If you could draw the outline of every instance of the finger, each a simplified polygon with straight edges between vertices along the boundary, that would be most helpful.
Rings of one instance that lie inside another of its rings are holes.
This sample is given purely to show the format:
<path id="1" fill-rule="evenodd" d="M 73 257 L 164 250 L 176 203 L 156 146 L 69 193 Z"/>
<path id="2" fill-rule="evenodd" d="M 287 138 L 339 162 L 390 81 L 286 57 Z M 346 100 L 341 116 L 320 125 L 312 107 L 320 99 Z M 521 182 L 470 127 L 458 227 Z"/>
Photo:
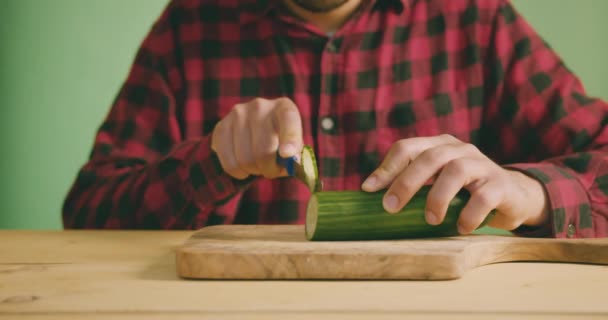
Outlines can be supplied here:
<path id="1" fill-rule="evenodd" d="M 393 201 L 387 204 L 398 206 L 386 209 L 390 212 L 397 212 L 408 202 L 423 185 L 435 175 L 438 174 L 443 167 L 452 160 L 469 156 L 472 157 L 477 155 L 473 150 L 475 149 L 468 144 L 461 143 L 457 144 L 447 144 L 441 145 L 428 149 L 423 152 L 406 167 L 392 183 L 387 193 L 387 200 Z M 394 199 L 397 199 L 396 203 Z"/>
<path id="2" fill-rule="evenodd" d="M 281 157 L 291 157 L 298 154 L 303 149 L 302 123 L 299 111 L 296 105 L 292 101 L 287 98 L 281 98 L 276 100 L 277 105 L 273 114 L 273 124 L 278 134 L 279 146 L 279 153 Z"/>
<path id="3" fill-rule="evenodd" d="M 484 183 L 486 172 L 483 160 L 475 158 L 458 158 L 447 163 L 441 171 L 438 177 L 429 192 L 427 197 L 425 214 L 427 222 L 432 225 L 437 225 L 442 223 L 447 213 L 450 204 L 457 194 L 463 187 L 471 185 L 473 183 Z"/>
<path id="4" fill-rule="evenodd" d="M 458 230 L 460 234 L 469 234 L 480 226 L 483 221 L 491 211 L 498 207 L 501 202 L 503 197 L 501 184 L 496 182 L 489 182 L 484 184 L 477 189 L 471 192 L 471 197 L 461 212 L 458 222 Z"/>
<path id="5" fill-rule="evenodd" d="M 498 211 L 494 217 L 489 221 L 487 225 L 493 228 L 511 231 L 515 229 L 521 225 L 522 223 L 514 220 L 513 217 L 508 216 Z"/>
<path id="6" fill-rule="evenodd" d="M 294 156 L 300 153 L 303 147 L 302 126 L 299 111 L 291 104 L 285 103 L 280 106 L 275 114 L 275 121 L 278 134 L 279 146 L 279 152 L 280 156 L 286 158 Z"/>
<path id="7" fill-rule="evenodd" d="M 247 106 L 240 104 L 235 107 L 232 111 L 232 125 L 233 151 L 238 167 L 244 171 L 251 175 L 256 175 L 260 173 L 256 163 L 252 150 L 251 139 L 251 135 L 247 109 L 246 111 Z"/>
<path id="8" fill-rule="evenodd" d="M 252 128 L 252 134 L 254 141 L 254 150 L 253 150 L 257 165 L 260 170 L 260 174 L 269 179 L 271 179 L 287 175 L 286 171 L 276 163 L 276 154 L 279 144 L 278 135 L 274 132 L 274 128 L 271 121 L 260 121 L 260 126 Z"/>
<path id="9" fill-rule="evenodd" d="M 442 144 L 453 143 L 456 141 L 453 137 L 446 135 L 440 135 L 442 136 L 409 138 L 395 142 L 391 147 L 380 165 L 364 182 L 362 186 L 363 191 L 374 192 L 384 188 L 393 182 L 397 175 L 401 173 L 409 163 L 420 155 L 424 151 Z"/>
<path id="10" fill-rule="evenodd" d="M 238 179 L 243 179 L 247 178 L 248 174 L 239 168 L 233 151 L 232 126 L 232 116 L 230 115 L 218 123 L 218 124 L 214 129 L 212 136 L 212 148 L 216 153 L 223 169 L 228 175 Z"/>

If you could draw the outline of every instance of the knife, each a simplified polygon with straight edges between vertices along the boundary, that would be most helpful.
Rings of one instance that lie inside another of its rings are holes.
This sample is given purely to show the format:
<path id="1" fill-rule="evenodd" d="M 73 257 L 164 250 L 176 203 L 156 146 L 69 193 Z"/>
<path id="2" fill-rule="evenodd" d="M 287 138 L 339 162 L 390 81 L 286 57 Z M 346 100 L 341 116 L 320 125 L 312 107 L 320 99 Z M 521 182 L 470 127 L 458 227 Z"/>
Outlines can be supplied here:
<path id="1" fill-rule="evenodd" d="M 290 177 L 294 177 L 307 185 L 311 192 L 317 192 L 322 191 L 323 185 L 316 175 L 317 170 L 314 166 L 316 165 L 316 161 L 313 154 L 310 151 L 305 154 L 311 159 L 308 159 L 313 166 L 313 168 L 310 168 L 308 172 L 313 171 L 312 176 L 306 173 L 306 170 L 303 165 L 298 161 L 296 156 L 289 157 L 285 158 L 281 157 L 277 151 L 277 163 L 281 166 L 285 168 L 287 172 Z"/>

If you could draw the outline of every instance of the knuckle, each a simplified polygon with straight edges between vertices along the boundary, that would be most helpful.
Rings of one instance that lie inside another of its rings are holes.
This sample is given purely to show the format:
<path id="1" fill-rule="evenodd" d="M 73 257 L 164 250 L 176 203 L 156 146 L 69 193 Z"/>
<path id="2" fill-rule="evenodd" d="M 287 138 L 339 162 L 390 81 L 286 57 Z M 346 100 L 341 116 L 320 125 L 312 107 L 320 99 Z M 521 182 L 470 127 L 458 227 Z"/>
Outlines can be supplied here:
<path id="1" fill-rule="evenodd" d="M 494 208 L 496 204 L 496 197 L 494 192 L 490 191 L 487 189 L 481 189 L 476 192 L 475 192 L 473 196 L 477 199 L 476 201 L 482 206 L 486 208 Z"/>
<path id="2" fill-rule="evenodd" d="M 399 162 L 404 161 L 399 158 L 393 158 L 393 159 L 389 161 L 385 161 L 378 167 L 377 172 L 381 177 L 386 177 L 384 178 L 398 174 Z"/>
<path id="3" fill-rule="evenodd" d="M 410 147 L 410 145 L 406 139 L 402 139 L 393 144 L 393 146 L 392 148 L 397 152 L 401 153 L 405 153 Z"/>
<path id="4" fill-rule="evenodd" d="M 451 143 L 459 142 L 460 140 L 457 139 L 457 138 L 450 134 L 445 133 L 440 135 L 440 138 Z"/>
<path id="5" fill-rule="evenodd" d="M 266 101 L 267 100 L 259 97 L 257 97 L 249 101 L 248 104 L 258 107 L 260 107 L 264 105 Z"/>
<path id="6" fill-rule="evenodd" d="M 463 159 L 456 159 L 449 161 L 448 164 L 447 163 L 446 168 L 450 173 L 459 175 L 463 175 L 467 172 L 468 168 L 467 161 Z"/>
<path id="7" fill-rule="evenodd" d="M 382 179 L 384 179 L 390 176 L 392 172 L 390 168 L 391 166 L 387 164 L 383 164 L 377 168 L 375 172 L 375 175 L 379 176 Z"/>
<path id="8" fill-rule="evenodd" d="M 267 110 L 268 106 L 267 100 L 266 100 L 262 98 L 256 98 L 244 105 L 253 112 L 260 114 L 264 113 Z"/>
<path id="9" fill-rule="evenodd" d="M 258 114 L 264 112 L 265 108 L 265 104 L 257 102 L 251 104 L 250 107 L 252 111 L 258 113 Z"/>
<path id="10" fill-rule="evenodd" d="M 419 157 L 426 163 L 432 163 L 443 162 L 444 160 L 448 155 L 446 148 L 436 147 L 424 151 Z"/>
<path id="11" fill-rule="evenodd" d="M 470 154 L 474 154 L 481 153 L 479 149 L 474 145 L 469 143 L 465 144 L 463 146 L 464 150 L 465 148 L 466 153 Z"/>
<path id="12" fill-rule="evenodd" d="M 238 104 L 233 108 L 232 112 L 234 116 L 238 119 L 242 119 L 244 118 L 247 111 L 247 106 L 244 104 Z"/>
<path id="13" fill-rule="evenodd" d="M 280 97 L 275 100 L 277 104 L 284 106 L 290 106 L 294 104 L 292 100 L 290 98 L 286 97 Z"/>
<path id="14" fill-rule="evenodd" d="M 410 144 L 405 140 L 400 140 L 393 144 L 390 151 L 389 150 L 389 154 L 391 154 L 394 159 L 399 159 L 397 160 L 405 159 L 410 152 L 411 148 L 411 144 Z"/>

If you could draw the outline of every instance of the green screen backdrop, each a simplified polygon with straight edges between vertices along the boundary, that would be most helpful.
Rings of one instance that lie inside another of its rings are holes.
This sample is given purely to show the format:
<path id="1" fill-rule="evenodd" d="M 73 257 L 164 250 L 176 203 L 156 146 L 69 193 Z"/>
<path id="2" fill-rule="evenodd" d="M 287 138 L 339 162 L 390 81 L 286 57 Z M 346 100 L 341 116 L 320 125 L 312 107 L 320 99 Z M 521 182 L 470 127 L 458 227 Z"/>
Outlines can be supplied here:
<path id="1" fill-rule="evenodd" d="M 95 133 L 126 76 L 136 49 L 168 0 L 0 0 L 0 141 L 1 145 L 0 176 L 0 229 L 61 229 L 60 211 L 63 200 L 79 168 L 87 158 Z M 561 55 L 572 70 L 579 75 L 591 94 L 608 100 L 608 44 L 606 40 L 608 0 L 515 0 L 514 4 L 545 38 Z"/>

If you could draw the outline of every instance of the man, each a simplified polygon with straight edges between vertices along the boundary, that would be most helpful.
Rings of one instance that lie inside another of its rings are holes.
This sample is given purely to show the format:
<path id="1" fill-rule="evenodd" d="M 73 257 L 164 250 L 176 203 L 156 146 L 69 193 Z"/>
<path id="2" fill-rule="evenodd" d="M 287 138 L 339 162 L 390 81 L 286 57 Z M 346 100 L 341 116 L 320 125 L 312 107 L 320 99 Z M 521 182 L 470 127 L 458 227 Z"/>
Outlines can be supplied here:
<path id="1" fill-rule="evenodd" d="M 400 210 L 423 184 L 434 181 L 426 205 L 426 220 L 430 225 L 442 222 L 449 200 L 463 187 L 472 193 L 457 224 L 462 235 L 474 231 L 493 208 L 499 212 L 489 225 L 525 236 L 552 237 L 602 237 L 608 235 L 608 202 L 607 103 L 586 96 L 581 83 L 506 0 L 289 0 L 263 1 L 175 0 L 170 3 L 140 47 L 130 74 L 97 136 L 90 160 L 81 170 L 64 204 L 64 225 L 69 228 L 194 228 L 223 223 L 303 223 L 309 193 L 303 183 L 287 178 L 276 162 L 276 152 L 285 157 L 297 155 L 304 144 L 314 145 L 325 190 L 362 189 L 369 192 L 386 189 L 383 204 L 388 213 Z"/>

